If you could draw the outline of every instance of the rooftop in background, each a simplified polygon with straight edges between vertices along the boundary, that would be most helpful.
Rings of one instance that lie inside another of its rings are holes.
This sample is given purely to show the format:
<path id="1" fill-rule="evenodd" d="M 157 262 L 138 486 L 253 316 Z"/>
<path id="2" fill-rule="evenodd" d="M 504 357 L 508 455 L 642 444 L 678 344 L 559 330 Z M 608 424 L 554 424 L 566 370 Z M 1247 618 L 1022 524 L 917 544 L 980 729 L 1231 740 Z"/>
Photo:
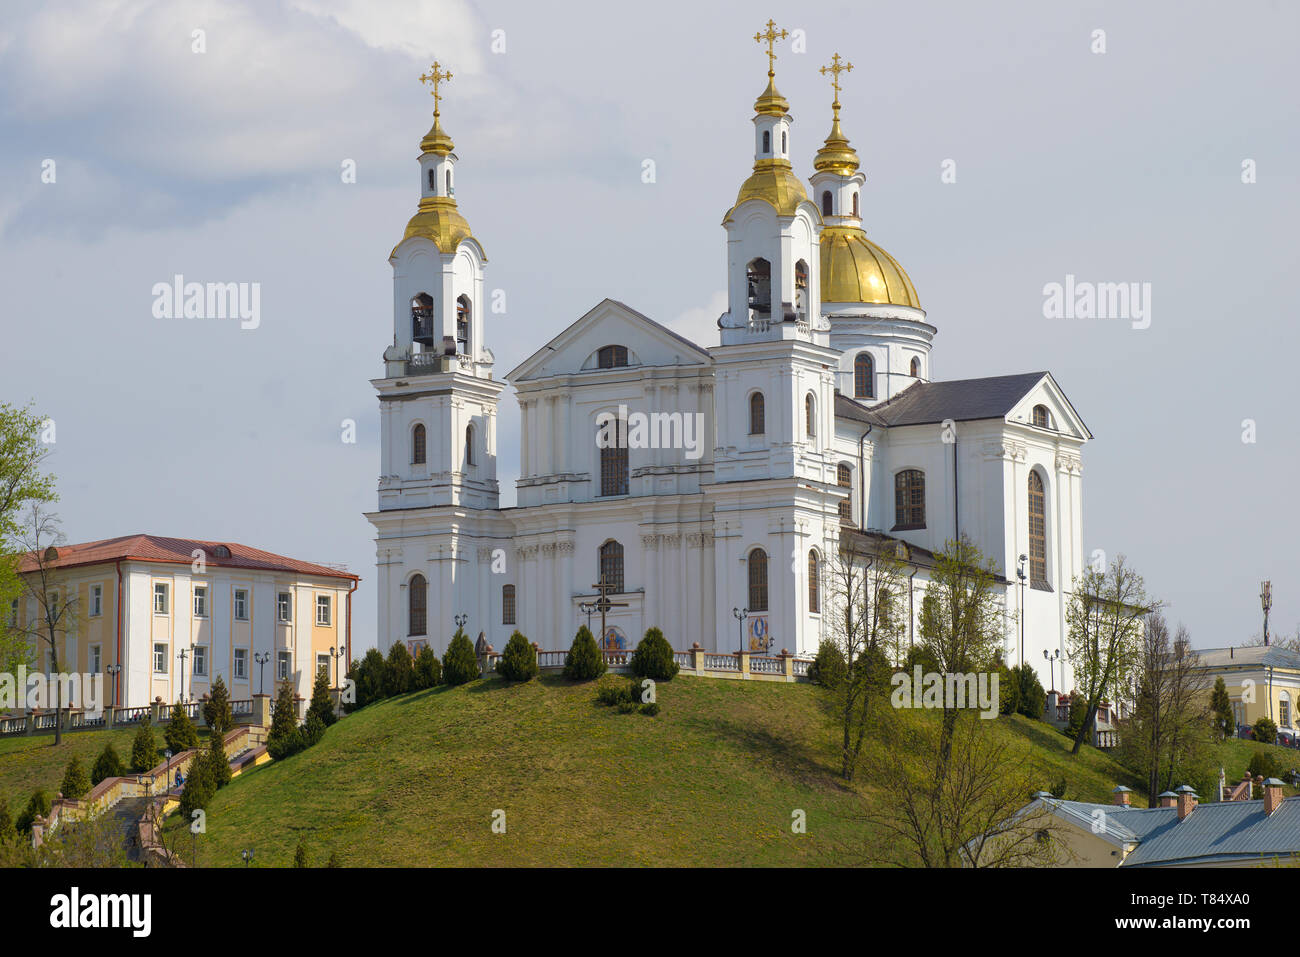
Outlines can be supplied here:
<path id="1" fill-rule="evenodd" d="M 1201 666 L 1208 668 L 1222 668 L 1236 666 L 1267 666 L 1290 669 L 1300 671 L 1300 653 L 1283 647 L 1258 645 L 1258 646 L 1239 646 L 1227 648 L 1194 649 L 1199 657 Z"/>
<path id="2" fill-rule="evenodd" d="M 167 537 L 143 534 L 139 534 L 79 544 L 55 546 L 56 559 L 48 565 L 53 568 L 70 568 L 126 560 L 189 565 L 193 563 L 195 550 L 202 550 L 204 561 L 208 566 L 263 571 L 275 571 L 359 581 L 359 576 L 340 569 L 290 558 L 237 543 Z M 19 565 L 20 572 L 30 572 L 36 569 L 37 563 L 33 553 L 28 553 Z"/>

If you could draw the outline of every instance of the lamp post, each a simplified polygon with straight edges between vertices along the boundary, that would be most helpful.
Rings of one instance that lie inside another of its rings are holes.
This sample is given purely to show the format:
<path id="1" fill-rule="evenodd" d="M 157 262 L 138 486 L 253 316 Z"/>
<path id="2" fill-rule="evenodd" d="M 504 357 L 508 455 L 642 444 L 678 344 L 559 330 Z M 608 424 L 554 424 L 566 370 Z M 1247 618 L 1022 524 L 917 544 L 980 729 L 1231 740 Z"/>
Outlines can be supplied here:
<path id="1" fill-rule="evenodd" d="M 167 790 L 171 790 L 171 780 L 170 763 L 174 753 L 169 749 L 165 749 L 164 755 L 166 760 L 166 774 Z"/>
<path id="2" fill-rule="evenodd" d="M 121 670 L 121 665 L 109 665 L 105 670 L 111 676 L 112 682 L 112 701 L 115 707 L 117 703 L 117 689 L 118 675 Z"/>
<path id="3" fill-rule="evenodd" d="M 1024 628 L 1025 606 L 1025 586 L 1026 578 L 1025 565 L 1028 560 L 1028 555 L 1021 553 L 1018 558 L 1017 571 L 1020 587 L 1020 635 L 1019 660 L 1022 666 L 1025 662 L 1024 655 Z"/>
<path id="4" fill-rule="evenodd" d="M 254 655 L 255 662 L 259 664 L 259 695 L 264 694 L 264 665 L 271 659 L 271 651 L 256 653 Z"/>
<path id="5" fill-rule="evenodd" d="M 454 621 L 458 630 L 463 628 L 470 618 L 467 613 L 454 615 Z"/>
<path id="6" fill-rule="evenodd" d="M 185 664 L 189 653 L 189 649 L 183 648 L 178 655 L 181 665 L 180 673 L 181 685 L 180 701 L 183 702 L 185 698 Z"/>
<path id="7" fill-rule="evenodd" d="M 580 611 L 586 614 L 587 618 L 587 628 L 589 632 L 591 628 L 591 619 L 596 607 L 595 603 L 585 602 L 580 602 L 579 607 Z"/>
<path id="8" fill-rule="evenodd" d="M 1055 691 L 1055 663 L 1060 657 L 1060 650 L 1057 648 L 1051 656 L 1045 648 L 1043 652 L 1045 659 L 1049 661 L 1049 666 L 1051 670 L 1051 679 L 1052 687 L 1050 690 Z"/>
<path id="9" fill-rule="evenodd" d="M 331 656 L 334 660 L 334 687 L 338 688 L 338 683 L 337 676 L 339 660 L 346 656 L 346 649 L 341 647 L 336 650 L 332 645 L 329 650 Z"/>
<path id="10" fill-rule="evenodd" d="M 738 625 L 739 651 L 744 652 L 743 622 L 749 615 L 748 609 L 742 609 L 733 607 L 733 615 L 738 621 Z"/>
<path id="11" fill-rule="evenodd" d="M 1271 589 L 1271 581 L 1265 581 L 1261 582 L 1261 589 L 1260 598 L 1264 617 L 1263 632 L 1263 641 L 1265 646 L 1269 646 L 1269 634 L 1268 625 L 1269 613 L 1272 604 Z"/>

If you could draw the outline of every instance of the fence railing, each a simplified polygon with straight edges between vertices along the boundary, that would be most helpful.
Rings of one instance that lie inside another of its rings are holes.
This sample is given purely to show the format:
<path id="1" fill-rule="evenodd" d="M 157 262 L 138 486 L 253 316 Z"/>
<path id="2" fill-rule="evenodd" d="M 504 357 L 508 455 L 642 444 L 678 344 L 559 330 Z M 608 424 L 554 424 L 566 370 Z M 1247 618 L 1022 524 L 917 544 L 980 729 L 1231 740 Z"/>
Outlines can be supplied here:
<path id="1" fill-rule="evenodd" d="M 688 651 L 673 651 L 673 659 L 678 664 L 681 674 L 789 682 L 806 681 L 812 660 L 795 657 L 787 653 L 770 656 L 741 652 L 727 654 L 705 651 L 697 645 Z M 539 670 L 543 672 L 562 672 L 567 651 L 543 650 L 534 645 Z M 629 649 L 603 649 L 602 654 L 609 670 L 616 673 L 629 671 L 634 651 Z M 496 671 L 501 655 L 489 646 L 487 652 L 481 652 L 478 657 L 480 671 L 485 676 Z"/>

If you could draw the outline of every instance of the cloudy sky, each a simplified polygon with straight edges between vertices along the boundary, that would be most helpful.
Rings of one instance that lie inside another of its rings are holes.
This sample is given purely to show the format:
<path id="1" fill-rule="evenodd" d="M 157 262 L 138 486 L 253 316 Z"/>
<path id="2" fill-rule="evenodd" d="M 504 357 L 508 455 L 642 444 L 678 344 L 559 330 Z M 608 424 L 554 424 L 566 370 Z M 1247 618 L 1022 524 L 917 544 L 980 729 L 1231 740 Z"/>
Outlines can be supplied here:
<path id="1" fill-rule="evenodd" d="M 751 104 L 765 82 L 766 60 L 752 38 L 768 15 L 806 37 L 806 52 L 781 55 L 777 81 L 795 116 L 792 150 L 802 177 L 829 126 L 829 86 L 815 70 L 837 51 L 855 64 L 842 93 L 844 128 L 864 161 L 866 229 L 908 269 L 937 334 L 932 369 L 939 379 L 1050 369 L 1096 437 L 1084 450 L 1084 547 L 1128 555 L 1201 647 L 1242 641 L 1260 630 L 1258 581 L 1274 581 L 1274 630 L 1294 633 L 1300 614 L 1294 487 L 1299 464 L 1295 226 L 1300 198 L 1296 4 L 1253 0 L 1236 3 L 770 3 L 551 4 L 446 0 L 120 0 L 8 3 L 0 14 L 0 401 L 34 402 L 55 421 L 61 519 L 72 542 L 138 532 L 238 541 L 311 560 L 346 563 L 363 577 L 353 621 L 359 647 L 374 641 L 372 509 L 378 472 L 377 403 L 371 386 L 392 333 L 389 255 L 418 199 L 417 145 L 430 123 L 431 98 L 416 79 L 435 57 L 454 71 L 442 112 L 459 154 L 457 200 L 488 253 L 487 288 L 505 290 L 507 309 L 488 332 L 500 376 L 605 296 L 618 298 L 709 346 L 724 302 L 725 239 L 719 222 L 752 164 Z M 154 318 L 152 288 L 179 273 L 189 280 L 261 283 L 261 324 Z M 1070 275 L 1081 281 L 1151 283 L 1151 322 L 1044 318 L 1043 286 Z M 502 496 L 511 503 L 518 469 L 518 408 L 507 393 L 500 428 Z M 340 441 L 343 419 L 358 424 L 356 444 Z M 656 182 L 642 183 L 643 160 L 655 161 Z"/>

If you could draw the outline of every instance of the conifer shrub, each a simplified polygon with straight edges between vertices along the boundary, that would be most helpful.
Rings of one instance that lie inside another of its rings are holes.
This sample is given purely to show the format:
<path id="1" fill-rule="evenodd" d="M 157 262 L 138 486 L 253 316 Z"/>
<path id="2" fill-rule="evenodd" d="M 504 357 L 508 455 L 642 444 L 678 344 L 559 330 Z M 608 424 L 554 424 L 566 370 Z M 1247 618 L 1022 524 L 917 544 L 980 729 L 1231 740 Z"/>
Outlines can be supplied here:
<path id="1" fill-rule="evenodd" d="M 1273 720 L 1266 716 L 1263 716 L 1254 724 L 1253 729 L 1254 740 L 1264 744 L 1275 744 L 1277 739 L 1277 726 Z"/>
<path id="2" fill-rule="evenodd" d="M 126 772 L 125 768 L 111 742 L 109 742 L 96 760 L 91 771 L 91 783 L 92 787 L 109 778 L 124 776 Z"/>
<path id="3" fill-rule="evenodd" d="M 10 812 L 7 800 L 0 796 L 0 846 L 10 845 L 16 843 L 19 836 L 17 828 Z"/>
<path id="4" fill-rule="evenodd" d="M 24 810 L 17 819 L 16 826 L 19 831 L 24 834 L 30 834 L 34 820 L 38 817 L 48 818 L 52 808 L 51 796 L 43 789 L 37 789 L 32 795 Z"/>
<path id="5" fill-rule="evenodd" d="M 267 739 L 267 752 L 273 759 L 278 761 L 297 753 L 303 749 L 304 745 L 297 721 L 293 687 L 289 682 L 282 682 L 279 688 L 272 712 L 272 726 Z"/>
<path id="6" fill-rule="evenodd" d="M 355 661 L 351 664 L 347 676 L 352 679 L 355 685 L 355 702 L 344 704 L 344 709 L 349 713 L 383 698 L 386 666 L 385 658 L 377 649 L 371 648 L 359 662 Z"/>
<path id="7" fill-rule="evenodd" d="M 295 851 L 293 868 L 308 868 L 309 866 L 305 842 L 301 837 Z"/>
<path id="8" fill-rule="evenodd" d="M 404 641 L 398 640 L 391 646 L 386 662 L 384 688 L 384 697 L 391 697 L 407 693 L 412 690 L 414 679 L 413 664 L 411 656 Z"/>
<path id="9" fill-rule="evenodd" d="M 522 682 L 537 676 L 539 670 L 536 652 L 523 634 L 516 629 L 509 639 L 497 665 L 497 673 L 507 681 Z"/>
<path id="10" fill-rule="evenodd" d="M 326 669 L 318 670 L 308 711 L 308 715 L 316 715 L 325 727 L 332 725 L 337 719 Z"/>
<path id="11" fill-rule="evenodd" d="M 812 683 L 829 688 L 837 687 L 843 680 L 847 671 L 844 656 L 837 645 L 831 640 L 823 639 L 819 645 L 818 651 L 808 670 L 808 677 Z"/>
<path id="12" fill-rule="evenodd" d="M 414 668 L 415 679 L 414 686 L 418 691 L 435 687 L 442 681 L 442 664 L 430 646 L 425 645 L 416 657 Z"/>
<path id="13" fill-rule="evenodd" d="M 635 686 L 627 679 L 618 675 L 606 675 L 599 680 L 596 687 L 596 699 L 597 703 L 608 706 L 620 706 L 624 704 L 632 704 L 635 700 Z"/>
<path id="14" fill-rule="evenodd" d="M 178 702 L 172 706 L 170 719 L 164 730 L 164 738 L 168 748 L 176 755 L 186 750 L 197 748 L 199 744 L 197 731 L 181 703 Z"/>
<path id="15" fill-rule="evenodd" d="M 159 754 L 151 723 L 147 720 L 143 720 L 139 725 L 133 740 L 131 756 L 131 770 L 139 774 L 150 770 L 159 763 Z"/>
<path id="16" fill-rule="evenodd" d="M 463 629 L 458 628 L 442 658 L 442 675 L 444 683 L 451 686 L 461 685 L 481 677 L 473 646 L 468 637 L 464 634 Z"/>
<path id="17" fill-rule="evenodd" d="M 327 865 L 328 868 L 338 868 L 341 866 L 335 851 L 331 850 Z"/>
<path id="18" fill-rule="evenodd" d="M 222 676 L 218 675 L 213 683 L 208 700 L 203 703 L 202 712 L 205 723 L 212 731 L 228 731 L 233 728 L 234 722 L 229 691 Z"/>
<path id="19" fill-rule="evenodd" d="M 634 652 L 630 662 L 630 668 L 635 675 L 652 679 L 656 681 L 669 681 L 679 672 L 680 667 L 674 659 L 673 650 L 671 646 L 658 628 L 653 627 L 648 629 Z"/>
<path id="20" fill-rule="evenodd" d="M 637 709 L 637 705 L 631 701 L 620 702 L 616 707 L 617 714 L 629 714 L 635 712 Z"/>
<path id="21" fill-rule="evenodd" d="M 565 658 L 564 675 L 572 680 L 587 681 L 598 678 L 607 672 L 607 663 L 590 630 L 584 625 L 579 627 L 570 649 Z"/>
<path id="22" fill-rule="evenodd" d="M 653 717 L 660 713 L 660 705 L 656 702 L 650 702 L 642 705 L 640 709 L 641 714 Z"/>
<path id="23" fill-rule="evenodd" d="M 205 762 L 204 770 L 213 786 L 214 790 L 223 787 L 231 781 L 232 775 L 229 765 L 229 759 L 225 750 L 223 732 L 215 732 L 211 734 L 208 748 L 196 761 Z"/>
<path id="24" fill-rule="evenodd" d="M 189 823 L 193 811 L 205 808 L 212 798 L 215 790 L 202 755 L 192 761 L 183 786 L 179 802 L 179 812 L 183 820 Z"/>
<path id="25" fill-rule="evenodd" d="M 279 761 L 298 753 L 305 749 L 301 732 L 297 727 L 290 732 L 268 738 L 266 744 L 267 752 L 273 760 Z"/>
<path id="26" fill-rule="evenodd" d="M 300 736 L 304 748 L 312 747 L 319 742 L 325 733 L 326 727 L 318 714 L 310 713 L 300 729 Z"/>
<path id="27" fill-rule="evenodd" d="M 64 799 L 79 800 L 90 790 L 90 782 L 86 771 L 79 757 L 73 756 L 67 765 L 61 787 Z"/>

